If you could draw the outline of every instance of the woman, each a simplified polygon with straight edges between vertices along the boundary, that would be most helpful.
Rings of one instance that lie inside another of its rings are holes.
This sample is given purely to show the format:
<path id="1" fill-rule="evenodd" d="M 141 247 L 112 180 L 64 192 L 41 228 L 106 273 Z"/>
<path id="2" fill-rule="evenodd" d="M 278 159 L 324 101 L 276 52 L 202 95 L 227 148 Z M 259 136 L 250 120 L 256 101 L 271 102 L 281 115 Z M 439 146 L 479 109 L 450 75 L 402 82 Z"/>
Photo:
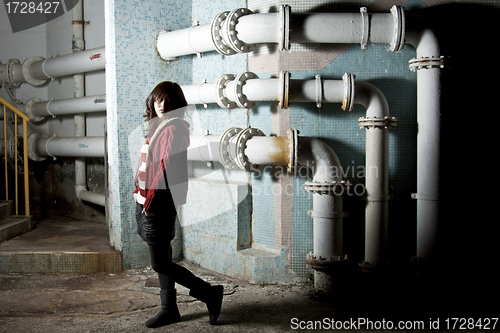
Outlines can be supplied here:
<path id="1" fill-rule="evenodd" d="M 223 295 L 223 285 L 213 286 L 197 277 L 187 269 L 173 262 L 171 241 L 175 236 L 175 222 L 179 205 L 185 204 L 187 193 L 187 148 L 189 144 L 189 124 L 183 119 L 187 103 L 180 86 L 176 83 L 166 81 L 157 85 L 146 100 L 146 109 L 145 120 L 148 124 L 146 132 L 146 142 L 142 147 L 138 169 L 135 178 L 136 189 L 133 194 L 136 202 L 136 217 L 139 235 L 148 244 L 152 268 L 158 273 L 160 288 L 161 310 L 153 317 L 146 321 L 146 327 L 158 327 L 181 321 L 181 317 L 177 308 L 175 283 L 181 284 L 190 290 L 190 295 L 206 303 L 209 313 L 209 324 L 215 324 L 220 313 Z"/>

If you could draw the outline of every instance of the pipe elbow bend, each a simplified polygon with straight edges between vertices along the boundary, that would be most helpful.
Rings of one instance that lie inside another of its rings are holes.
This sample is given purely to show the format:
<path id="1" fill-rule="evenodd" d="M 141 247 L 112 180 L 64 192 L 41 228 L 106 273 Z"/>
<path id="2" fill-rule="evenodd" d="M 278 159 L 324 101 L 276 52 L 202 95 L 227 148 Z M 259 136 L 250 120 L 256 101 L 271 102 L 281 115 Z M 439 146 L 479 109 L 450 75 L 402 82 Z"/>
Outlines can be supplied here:
<path id="1" fill-rule="evenodd" d="M 313 182 L 324 183 L 333 183 L 342 181 L 342 174 L 341 165 L 337 155 L 332 148 L 323 141 L 317 138 L 299 137 L 299 153 L 298 164 L 309 167 L 313 172 Z"/>
<path id="2" fill-rule="evenodd" d="M 366 117 L 381 117 L 381 118 L 389 116 L 389 106 L 386 98 L 384 94 L 375 86 L 367 82 L 356 82 L 355 85 L 356 92 L 355 97 L 355 102 L 362 105 L 366 110 Z"/>

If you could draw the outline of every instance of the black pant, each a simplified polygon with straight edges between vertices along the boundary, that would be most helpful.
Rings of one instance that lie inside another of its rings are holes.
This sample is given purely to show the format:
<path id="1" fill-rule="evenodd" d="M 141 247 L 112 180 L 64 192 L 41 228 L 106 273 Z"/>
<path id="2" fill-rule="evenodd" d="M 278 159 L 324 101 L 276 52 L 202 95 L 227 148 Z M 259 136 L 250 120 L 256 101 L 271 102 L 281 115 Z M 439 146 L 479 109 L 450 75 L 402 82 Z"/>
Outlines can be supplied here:
<path id="1" fill-rule="evenodd" d="M 167 290 L 174 289 L 176 283 L 177 283 L 191 290 L 201 290 L 209 285 L 208 283 L 197 277 L 190 271 L 184 267 L 173 262 L 172 259 L 172 249 L 169 239 L 164 242 L 152 245 L 149 245 L 149 250 L 152 268 L 158 273 L 160 288 L 163 290 Z"/>

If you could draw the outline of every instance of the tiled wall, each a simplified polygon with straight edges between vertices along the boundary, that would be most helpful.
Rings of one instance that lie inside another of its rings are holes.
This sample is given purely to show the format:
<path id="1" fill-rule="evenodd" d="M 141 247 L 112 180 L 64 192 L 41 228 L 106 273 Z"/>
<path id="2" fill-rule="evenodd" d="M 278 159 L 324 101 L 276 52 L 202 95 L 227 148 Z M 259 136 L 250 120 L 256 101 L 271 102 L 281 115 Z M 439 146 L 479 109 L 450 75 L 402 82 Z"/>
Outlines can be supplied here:
<path id="1" fill-rule="evenodd" d="M 170 63 L 161 60 L 156 51 L 156 36 L 160 30 L 173 30 L 190 25 L 191 4 L 187 2 L 171 1 L 121 1 L 107 0 L 105 8 L 107 21 L 106 28 L 106 50 L 107 54 L 106 77 L 108 145 L 109 181 L 109 203 L 108 218 L 111 226 L 110 235 L 112 245 L 123 252 L 123 265 L 125 269 L 144 266 L 149 263 L 147 248 L 136 233 L 135 208 L 133 197 L 133 178 L 137 164 L 130 161 L 137 161 L 140 145 L 142 141 L 139 128 L 143 126 L 144 103 L 147 97 L 156 84 L 165 80 L 173 80 L 183 84 L 191 83 L 191 60 L 187 58 Z M 180 243 L 175 243 L 175 252 L 180 254 Z"/>

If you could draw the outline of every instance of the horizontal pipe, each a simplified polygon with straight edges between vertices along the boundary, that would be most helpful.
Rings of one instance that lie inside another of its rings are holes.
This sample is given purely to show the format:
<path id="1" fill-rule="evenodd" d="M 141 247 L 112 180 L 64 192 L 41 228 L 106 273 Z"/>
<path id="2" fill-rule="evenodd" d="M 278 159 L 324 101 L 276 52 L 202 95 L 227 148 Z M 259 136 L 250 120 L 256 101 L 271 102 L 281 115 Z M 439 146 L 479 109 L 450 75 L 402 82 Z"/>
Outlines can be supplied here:
<path id="1" fill-rule="evenodd" d="M 289 87 L 288 100 L 291 102 L 317 102 L 319 97 L 322 103 L 342 103 L 344 99 L 344 86 L 345 84 L 343 80 L 320 80 L 320 87 L 318 87 L 318 80 L 312 79 L 301 79 L 293 80 L 289 80 Z M 242 95 L 244 95 L 246 100 L 255 102 L 264 101 L 280 101 L 281 97 L 281 92 L 280 79 L 261 79 L 247 79 L 242 87 Z M 217 103 L 217 94 L 216 83 L 201 83 L 203 84 L 185 85 L 181 87 L 185 96 L 186 100 L 189 105 L 196 104 L 208 104 Z M 235 101 L 239 98 L 236 90 L 237 82 L 234 80 L 228 80 L 225 86 L 223 94 L 236 107 Z"/>
<path id="2" fill-rule="evenodd" d="M 30 136 L 29 141 L 30 154 L 33 160 L 37 157 L 104 157 L 104 137 L 72 137 L 60 138 L 56 137 L 48 138 L 37 137 L 37 133 Z"/>
<path id="3" fill-rule="evenodd" d="M 229 54 L 251 51 L 252 47 L 240 49 L 231 46 L 231 38 L 236 37 L 238 45 L 252 45 L 266 43 L 274 43 L 283 44 L 283 34 L 289 34 L 290 43 L 364 43 L 385 43 L 390 44 L 394 42 L 394 34 L 405 32 L 398 28 L 402 23 L 395 20 L 395 13 L 310 13 L 290 14 L 289 27 L 284 26 L 283 13 L 261 13 L 255 14 L 248 10 L 241 8 L 243 14 L 237 14 L 237 19 L 229 24 L 226 20 L 226 16 L 222 13 L 215 17 L 211 24 L 196 26 L 171 32 L 161 31 L 157 38 L 157 49 L 161 57 L 166 60 L 171 60 L 178 56 L 211 51 L 226 52 L 221 50 L 221 44 L 235 51 L 229 51 Z M 217 33 L 220 29 L 221 33 Z"/>
<path id="4" fill-rule="evenodd" d="M 216 135 L 210 135 L 198 136 L 192 135 L 190 138 L 190 144 L 189 148 L 187 152 L 187 156 L 188 160 L 193 161 L 218 162 L 220 162 L 219 150 L 220 140 L 220 136 Z"/>
<path id="5" fill-rule="evenodd" d="M 47 116 L 70 115 L 84 113 L 97 112 L 106 111 L 106 95 L 98 95 L 67 99 L 48 101 L 44 101 L 37 99 L 31 99 L 25 104 L 17 104 L 16 107 L 35 121 L 39 121 Z"/>
<path id="6" fill-rule="evenodd" d="M 40 80 L 66 76 L 100 70 L 104 69 L 106 60 L 105 51 L 105 47 L 101 47 L 93 49 L 79 52 L 57 57 L 50 58 L 32 63 L 29 67 L 29 72 L 32 77 Z"/>
<path id="7" fill-rule="evenodd" d="M 104 194 L 101 194 L 86 190 L 84 186 L 77 186 L 76 190 L 76 194 L 79 199 L 85 201 L 93 203 L 101 206 L 105 206 L 105 202 L 106 198 Z"/>
<path id="8" fill-rule="evenodd" d="M 289 165 L 290 147 L 288 137 L 274 137 L 254 136 L 246 142 L 246 146 L 245 153 L 250 163 L 256 165 Z"/>
<path id="9" fill-rule="evenodd" d="M 9 64 L 0 64 L 0 83 L 16 87 L 23 83 L 28 83 L 35 86 L 42 85 L 49 79 L 100 70 L 104 70 L 106 61 L 105 46 L 93 49 L 79 52 L 61 56 L 45 59 L 37 57 L 33 57 L 26 59 L 22 64 L 17 60 L 9 60 Z"/>

